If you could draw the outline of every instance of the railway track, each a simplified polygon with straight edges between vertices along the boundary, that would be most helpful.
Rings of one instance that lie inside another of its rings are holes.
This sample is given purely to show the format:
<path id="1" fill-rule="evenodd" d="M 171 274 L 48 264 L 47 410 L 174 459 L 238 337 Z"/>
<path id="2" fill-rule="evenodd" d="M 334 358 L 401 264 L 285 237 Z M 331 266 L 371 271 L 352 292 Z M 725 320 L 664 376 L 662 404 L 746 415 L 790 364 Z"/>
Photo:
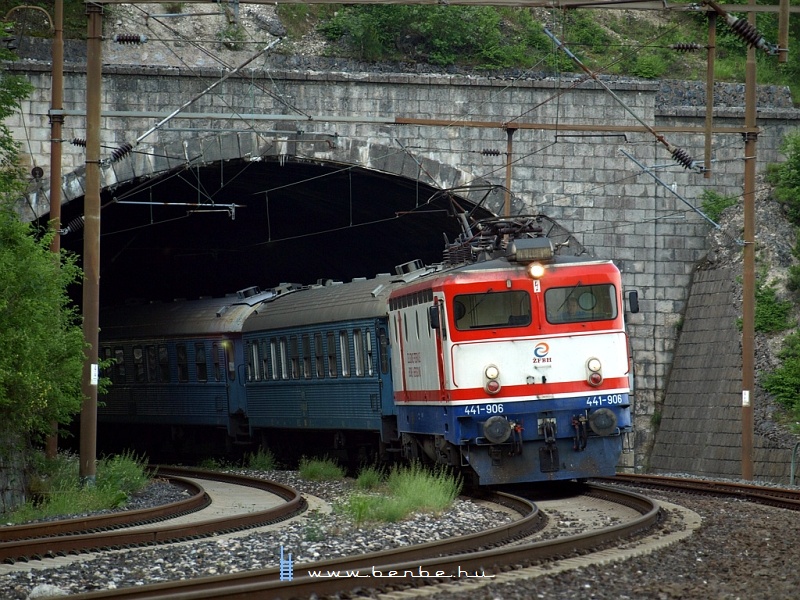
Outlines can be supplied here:
<path id="1" fill-rule="evenodd" d="M 737 497 L 750 502 L 764 504 L 790 510 L 800 510 L 800 490 L 765 487 L 752 484 L 722 481 L 661 476 L 630 474 L 619 474 L 612 478 L 597 478 L 596 481 L 605 481 L 610 483 L 621 484 L 628 483 L 639 487 L 672 491 L 684 491 L 699 494 L 710 494 L 721 496 Z"/>
<path id="2" fill-rule="evenodd" d="M 160 476 L 186 489 L 191 495 L 185 500 L 158 507 L 89 517 L 1 528 L 0 560 L 7 564 L 92 552 L 147 546 L 195 539 L 265 525 L 283 520 L 305 510 L 305 501 L 296 490 L 282 484 L 244 476 L 221 473 L 213 473 L 197 469 L 160 466 L 156 469 Z M 184 523 L 176 525 L 167 521 L 205 509 L 211 501 L 201 486 L 187 478 L 213 480 L 256 489 L 280 497 L 284 502 L 265 510 L 249 511 L 218 518 Z M 157 526 L 145 527 L 156 523 L 163 523 Z"/>
<path id="3" fill-rule="evenodd" d="M 347 593 L 360 588 L 391 589 L 420 586 L 463 579 L 490 579 L 503 572 L 569 555 L 586 553 L 641 533 L 658 523 L 661 511 L 656 503 L 639 494 L 598 485 L 589 485 L 586 493 L 590 496 L 631 508 L 638 515 L 624 523 L 592 531 L 545 541 L 530 541 L 530 536 L 543 526 L 544 520 L 534 504 L 523 498 L 500 493 L 487 499 L 503 504 L 521 516 L 516 521 L 480 533 L 391 550 L 300 565 L 287 565 L 266 569 L 213 577 L 73 595 L 77 599 L 186 599 L 191 598 L 264 599 L 320 596 Z"/>

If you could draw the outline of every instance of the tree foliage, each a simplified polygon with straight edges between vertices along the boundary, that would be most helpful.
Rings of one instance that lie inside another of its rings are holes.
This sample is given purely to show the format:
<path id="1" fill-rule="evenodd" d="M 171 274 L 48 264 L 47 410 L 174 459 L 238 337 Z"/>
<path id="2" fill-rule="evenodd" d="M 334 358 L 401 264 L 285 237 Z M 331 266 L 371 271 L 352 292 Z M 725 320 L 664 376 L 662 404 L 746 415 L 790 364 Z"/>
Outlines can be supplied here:
<path id="1" fill-rule="evenodd" d="M 784 162 L 769 165 L 767 171 L 767 179 L 774 187 L 774 196 L 786 205 L 789 217 L 795 225 L 800 225 L 800 131 L 796 130 L 786 135 L 783 140 L 780 149 L 786 158 Z"/>
<path id="2" fill-rule="evenodd" d="M 79 410 L 82 398 L 81 379 L 84 357 L 82 332 L 78 324 L 78 315 L 67 294 L 67 287 L 79 279 L 80 273 L 74 257 L 62 253 L 55 255 L 49 250 L 52 235 L 37 236 L 31 225 L 21 222 L 13 207 L 22 194 L 24 183 L 18 161 L 18 147 L 4 122 L 30 90 L 29 84 L 22 79 L 5 74 L 0 77 L 0 341 L 4 350 L 0 355 L 0 409 L 3 419 L 4 433 L 23 438 L 37 437 L 48 433 L 52 421 L 65 423 Z"/>

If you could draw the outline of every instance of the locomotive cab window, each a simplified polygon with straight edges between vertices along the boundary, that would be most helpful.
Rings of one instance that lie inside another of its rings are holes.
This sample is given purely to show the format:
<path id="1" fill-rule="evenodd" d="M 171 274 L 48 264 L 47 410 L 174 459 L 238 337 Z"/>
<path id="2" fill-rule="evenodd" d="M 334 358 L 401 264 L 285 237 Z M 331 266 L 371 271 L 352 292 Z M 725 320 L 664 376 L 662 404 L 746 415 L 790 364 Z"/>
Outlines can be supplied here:
<path id="1" fill-rule="evenodd" d="M 545 293 L 545 303 L 547 319 L 550 323 L 558 324 L 600 320 L 608 320 L 616 318 L 618 311 L 616 289 L 611 283 L 585 286 L 579 285 L 571 287 L 548 289 Z"/>
<path id="2" fill-rule="evenodd" d="M 529 293 L 522 290 L 500 291 L 489 290 L 483 293 L 455 295 L 452 308 L 457 330 L 467 330 L 485 328 L 495 328 L 518 327 L 530 325 L 531 321 L 531 301 Z"/>

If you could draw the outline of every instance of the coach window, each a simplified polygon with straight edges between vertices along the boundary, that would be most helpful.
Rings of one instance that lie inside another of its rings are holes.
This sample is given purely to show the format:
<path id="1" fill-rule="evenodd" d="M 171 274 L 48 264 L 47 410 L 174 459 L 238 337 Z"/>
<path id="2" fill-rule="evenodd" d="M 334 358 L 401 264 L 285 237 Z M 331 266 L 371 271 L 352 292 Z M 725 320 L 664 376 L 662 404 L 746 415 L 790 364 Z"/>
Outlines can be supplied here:
<path id="1" fill-rule="evenodd" d="M 253 343 L 249 341 L 246 344 L 245 352 L 246 362 L 246 379 L 248 382 L 253 380 L 255 376 L 254 360 L 253 347 Z"/>
<path id="2" fill-rule="evenodd" d="M 305 379 L 312 379 L 311 354 L 311 348 L 310 337 L 308 334 L 304 334 L 301 339 L 302 343 L 302 353 L 303 357 L 302 366 L 302 374 Z"/>
<path id="3" fill-rule="evenodd" d="M 342 329 L 339 333 L 340 350 L 342 363 L 342 377 L 350 377 L 351 373 L 348 332 Z"/>
<path id="4" fill-rule="evenodd" d="M 208 378 L 207 365 L 205 351 L 205 345 L 201 342 L 197 342 L 195 345 L 195 364 L 197 381 L 206 382 Z"/>
<path id="5" fill-rule="evenodd" d="M 220 355 L 220 351 L 219 347 L 217 343 L 212 343 L 212 351 L 213 369 L 213 373 L 215 381 L 221 381 L 223 377 L 221 366 Z"/>
<path id="6" fill-rule="evenodd" d="M 334 378 L 338 376 L 337 369 L 337 360 L 336 351 L 335 334 L 332 332 L 327 332 L 327 343 L 328 365 L 328 376 Z"/>
<path id="7" fill-rule="evenodd" d="M 188 359 L 186 345 L 184 344 L 176 344 L 176 353 L 178 373 L 178 382 L 188 382 Z"/>
<path id="8" fill-rule="evenodd" d="M 291 379 L 300 379 L 299 352 L 298 341 L 297 336 L 291 336 L 289 339 L 289 348 L 291 360 L 290 362 L 291 366 Z"/>
<path id="9" fill-rule="evenodd" d="M 521 290 L 501 291 L 490 290 L 484 293 L 458 295 L 454 297 L 453 308 L 456 327 L 459 331 L 485 328 L 501 328 L 527 326 L 531 324 L 531 303 L 529 293 Z"/>
<path id="10" fill-rule="evenodd" d="M 548 322 L 555 324 L 615 319 L 617 315 L 616 288 L 610 284 L 600 284 L 598 285 L 565 287 L 548 289 L 545 293 L 545 310 Z"/>
<path id="11" fill-rule="evenodd" d="M 279 354 L 281 379 L 285 380 L 289 378 L 288 368 L 288 364 L 287 341 L 286 337 L 280 337 L 279 340 Z"/>
<path id="12" fill-rule="evenodd" d="M 134 371 L 134 380 L 138 383 L 143 383 L 146 379 L 146 375 L 144 359 L 144 352 L 142 346 L 134 346 L 132 350 Z"/>
<path id="13" fill-rule="evenodd" d="M 147 382 L 154 382 L 158 381 L 158 367 L 156 347 L 153 345 L 148 345 L 146 348 Z"/>
<path id="14" fill-rule="evenodd" d="M 169 357 L 167 345 L 160 344 L 158 348 L 159 373 L 161 382 L 170 382 Z"/>
<path id="15" fill-rule="evenodd" d="M 123 383 L 125 382 L 126 373 L 123 348 L 119 347 L 114 347 L 114 360 L 115 360 L 113 368 L 114 378 L 114 382 Z"/>
<path id="16" fill-rule="evenodd" d="M 273 380 L 279 379 L 278 370 L 278 351 L 277 342 L 276 338 L 271 338 L 269 343 L 270 345 L 271 376 Z"/>
<path id="17" fill-rule="evenodd" d="M 314 334 L 314 348 L 315 372 L 318 379 L 324 378 L 324 355 L 322 334 L 318 332 Z"/>
<path id="18" fill-rule="evenodd" d="M 372 340 L 371 333 L 369 329 L 365 329 L 364 335 L 365 341 L 366 372 L 367 375 L 370 376 L 374 375 L 374 361 Z"/>
<path id="19" fill-rule="evenodd" d="M 359 377 L 364 377 L 364 353 L 363 334 L 361 329 L 355 329 L 353 333 L 355 368 L 355 375 Z"/>
<path id="20" fill-rule="evenodd" d="M 111 362 L 112 356 L 112 352 L 111 348 L 107 347 L 103 347 L 100 354 L 100 358 L 107 364 L 102 369 L 102 375 L 107 378 L 112 378 L 112 367 Z"/>
<path id="21" fill-rule="evenodd" d="M 269 345 L 267 340 L 258 340 L 259 348 L 261 353 L 262 363 L 261 372 L 263 380 L 267 381 L 270 377 L 269 363 L 268 359 L 269 349 Z"/>

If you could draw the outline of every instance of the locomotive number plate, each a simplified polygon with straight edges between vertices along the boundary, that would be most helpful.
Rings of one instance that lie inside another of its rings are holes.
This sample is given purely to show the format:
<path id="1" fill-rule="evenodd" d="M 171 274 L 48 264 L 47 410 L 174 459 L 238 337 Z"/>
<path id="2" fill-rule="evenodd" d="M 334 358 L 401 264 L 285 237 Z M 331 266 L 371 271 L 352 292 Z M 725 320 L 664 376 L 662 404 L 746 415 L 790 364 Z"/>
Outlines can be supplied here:
<path id="1" fill-rule="evenodd" d="M 476 416 L 497 414 L 501 414 L 504 412 L 504 408 L 503 404 L 480 404 L 476 405 L 471 405 L 464 408 L 464 415 Z"/>
<path id="2" fill-rule="evenodd" d="M 587 406 L 600 406 L 619 405 L 628 404 L 628 399 L 626 394 L 609 394 L 607 395 L 590 396 L 586 398 L 586 402 Z"/>

